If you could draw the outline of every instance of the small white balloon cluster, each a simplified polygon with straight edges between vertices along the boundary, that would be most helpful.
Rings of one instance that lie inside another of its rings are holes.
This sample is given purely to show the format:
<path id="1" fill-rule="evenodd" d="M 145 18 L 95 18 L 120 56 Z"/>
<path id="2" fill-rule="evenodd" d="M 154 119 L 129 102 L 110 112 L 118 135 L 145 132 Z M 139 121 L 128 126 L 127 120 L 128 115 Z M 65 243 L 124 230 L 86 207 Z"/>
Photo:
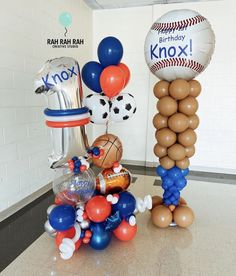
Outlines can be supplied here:
<path id="1" fill-rule="evenodd" d="M 140 197 L 136 198 L 136 208 L 135 213 L 141 212 L 139 213 L 144 213 L 146 209 L 151 210 L 152 208 L 152 199 L 151 195 L 147 195 L 143 198 L 145 199 L 138 198 Z"/>
<path id="2" fill-rule="evenodd" d="M 130 119 L 136 111 L 136 104 L 133 95 L 127 93 L 123 93 L 109 100 L 109 98 L 104 95 L 98 94 L 91 94 L 87 96 L 84 100 L 84 105 L 89 109 L 90 117 L 91 122 L 97 124 L 105 124 L 110 120 L 116 122 L 120 122 Z"/>
<path id="3" fill-rule="evenodd" d="M 84 216 L 85 212 L 84 211 L 84 205 L 83 203 L 79 203 L 78 205 L 77 203 L 76 210 L 76 220 L 79 224 L 81 228 L 82 229 L 84 230 L 89 228 L 90 224 L 89 218 L 88 220 L 87 217 Z"/>

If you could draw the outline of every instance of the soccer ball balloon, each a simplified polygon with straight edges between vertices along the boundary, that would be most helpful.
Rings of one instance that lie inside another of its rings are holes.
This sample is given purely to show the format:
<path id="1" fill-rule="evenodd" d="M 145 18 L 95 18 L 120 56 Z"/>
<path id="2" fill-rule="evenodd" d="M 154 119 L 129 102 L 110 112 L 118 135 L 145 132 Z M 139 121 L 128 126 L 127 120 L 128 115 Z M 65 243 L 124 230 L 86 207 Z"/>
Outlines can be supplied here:
<path id="1" fill-rule="evenodd" d="M 110 109 L 109 99 L 105 96 L 100 95 L 96 94 L 89 94 L 84 100 L 84 105 L 89 109 L 90 117 L 91 122 L 97 124 L 105 124 L 107 123 L 109 119 Z"/>
<path id="2" fill-rule="evenodd" d="M 111 108 L 111 112 L 110 114 L 112 121 L 117 122 L 121 122 L 128 119 L 133 116 L 133 115 L 136 111 L 136 104 L 134 98 L 131 94 L 127 94 L 125 93 L 119 95 L 112 100 Z"/>

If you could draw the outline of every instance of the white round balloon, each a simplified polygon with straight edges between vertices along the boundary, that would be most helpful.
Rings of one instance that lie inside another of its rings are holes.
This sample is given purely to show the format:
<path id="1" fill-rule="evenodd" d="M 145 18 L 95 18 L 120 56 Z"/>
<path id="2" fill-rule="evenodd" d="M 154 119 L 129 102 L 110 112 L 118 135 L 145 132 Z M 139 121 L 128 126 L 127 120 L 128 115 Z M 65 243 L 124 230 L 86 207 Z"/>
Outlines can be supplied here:
<path id="1" fill-rule="evenodd" d="M 123 93 L 125 94 L 121 94 L 114 98 L 113 98 L 111 106 L 111 110 L 110 117 L 111 115 L 111 120 L 115 122 L 121 122 L 128 119 L 133 116 L 133 115 L 136 111 L 136 104 L 134 98 L 131 94 L 129 94 Z"/>
<path id="2" fill-rule="evenodd" d="M 84 105 L 89 108 L 90 118 L 91 122 L 97 124 L 105 124 L 108 122 L 109 118 L 110 110 L 110 106 L 108 97 L 97 94 L 89 94 L 84 100 Z"/>
<path id="3" fill-rule="evenodd" d="M 159 78 L 170 81 L 180 78 L 188 80 L 192 79 L 195 77 L 205 69 L 209 63 L 214 50 L 215 40 L 214 33 L 208 20 L 197 12 L 192 10 L 181 9 L 168 12 L 158 19 L 152 26 L 146 38 L 145 45 L 145 58 L 151 72 Z"/>

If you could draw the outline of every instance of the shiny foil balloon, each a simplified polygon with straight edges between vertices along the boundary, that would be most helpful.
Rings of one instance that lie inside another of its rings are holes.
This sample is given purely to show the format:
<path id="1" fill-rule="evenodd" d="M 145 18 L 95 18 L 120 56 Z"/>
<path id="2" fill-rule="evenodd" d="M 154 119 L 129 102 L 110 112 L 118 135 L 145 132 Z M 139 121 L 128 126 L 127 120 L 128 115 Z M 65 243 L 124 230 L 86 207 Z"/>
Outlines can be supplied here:
<path id="1" fill-rule="evenodd" d="M 74 205 L 81 202 L 83 203 L 88 201 L 92 196 L 95 190 L 95 176 L 92 170 L 90 169 L 87 170 L 78 174 L 73 174 L 69 169 L 63 168 L 57 169 L 55 178 L 53 182 L 53 190 L 57 198 L 59 198 L 64 204 Z"/>
<path id="2" fill-rule="evenodd" d="M 188 80 L 191 80 L 204 70 L 208 65 L 214 50 L 215 42 L 215 37 L 210 24 L 206 18 L 194 10 L 180 9 L 168 12 L 155 21 L 147 35 L 144 50 L 146 62 L 151 72 L 160 79 L 171 81 L 180 78 Z"/>
<path id="3" fill-rule="evenodd" d="M 72 58 L 68 57 L 62 57 L 48 60 L 37 74 L 35 81 L 35 94 L 44 94 L 47 99 L 47 108 L 54 111 L 66 111 L 74 109 L 78 109 L 82 107 L 81 101 L 83 96 L 81 83 L 80 70 L 78 62 Z M 50 166 L 53 168 L 61 167 L 69 159 L 75 155 L 82 155 L 86 152 L 87 142 L 85 128 L 84 126 L 75 126 L 77 127 L 55 128 L 51 128 L 53 147 L 52 153 L 49 157 Z M 61 120 L 67 119 L 64 116 Z M 82 115 L 86 117 L 86 114 Z"/>

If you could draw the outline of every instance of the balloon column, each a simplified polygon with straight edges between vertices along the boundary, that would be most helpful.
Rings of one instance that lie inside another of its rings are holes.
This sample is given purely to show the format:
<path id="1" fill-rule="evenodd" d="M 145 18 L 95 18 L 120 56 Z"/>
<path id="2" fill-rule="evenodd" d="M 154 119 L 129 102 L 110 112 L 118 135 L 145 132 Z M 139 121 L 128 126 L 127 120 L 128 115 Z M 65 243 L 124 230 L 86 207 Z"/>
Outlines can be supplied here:
<path id="1" fill-rule="evenodd" d="M 125 88 L 129 81 L 130 77 L 130 70 L 124 63 L 120 63 L 123 56 L 123 47 L 120 41 L 114 37 L 105 37 L 100 43 L 97 50 L 97 53 L 100 63 L 95 61 L 91 61 L 85 64 L 82 70 L 82 78 L 86 86 L 98 94 L 90 94 L 85 98 L 84 103 L 89 109 L 91 122 L 97 124 L 107 124 L 110 119 L 115 122 L 121 122 L 130 118 L 136 111 L 136 104 L 134 98 L 131 94 L 127 93 L 120 94 L 123 89 Z"/>
<path id="2" fill-rule="evenodd" d="M 157 107 L 158 112 L 153 119 L 153 124 L 156 129 L 156 137 L 157 143 L 154 148 L 155 155 L 159 158 L 160 166 L 155 170 L 162 180 L 162 188 L 164 189 L 163 198 L 153 197 L 152 222 L 157 226 L 163 228 L 172 225 L 177 225 L 181 227 L 187 227 L 192 224 L 194 218 L 193 211 L 189 208 L 184 200 L 180 198 L 180 192 L 187 184 L 186 176 L 189 174 L 189 158 L 193 156 L 195 152 L 194 145 L 197 139 L 195 131 L 199 124 L 199 119 L 195 112 L 198 110 L 198 102 L 196 98 L 201 93 L 201 86 L 199 82 L 193 78 L 203 71 L 209 63 L 214 50 L 215 39 L 214 34 L 209 23 L 205 17 L 194 11 L 190 10 L 175 10 L 165 14 L 153 24 L 146 38 L 145 45 L 145 58 L 151 72 L 161 80 L 157 82 L 153 89 L 155 97 L 158 98 Z"/>
<path id="3" fill-rule="evenodd" d="M 110 117 L 110 111 L 117 115 L 118 121 L 127 119 L 136 111 L 135 103 L 131 94 L 124 94 L 114 98 L 128 82 L 130 73 L 127 66 L 120 63 L 123 53 L 123 49 L 119 40 L 113 37 L 108 37 L 101 42 L 98 48 L 98 54 L 101 64 L 96 62 L 90 62 L 85 65 L 82 73 L 85 84 L 98 94 L 103 90 L 106 96 L 95 95 L 86 98 L 85 102 L 91 104 L 89 109 L 81 104 L 83 97 L 79 66 L 74 59 L 65 57 L 49 60 L 38 73 L 35 82 L 35 92 L 39 94 L 44 93 L 47 97 L 48 107 L 44 112 L 46 119 L 46 125 L 52 129 L 53 152 L 50 158 L 51 168 L 56 168 L 56 173 L 53 183 L 53 190 L 55 194 L 55 204 L 49 206 L 47 213 L 48 219 L 45 223 L 45 231 L 53 237 L 63 259 L 68 259 L 72 257 L 74 252 L 83 244 L 88 244 L 93 248 L 97 250 L 105 249 L 109 244 L 113 236 L 122 241 L 128 241 L 134 238 L 137 231 L 136 214 L 152 208 L 152 197 L 148 195 L 143 198 L 136 198 L 127 190 L 131 182 L 131 173 L 119 163 L 122 157 L 123 149 L 120 139 L 112 134 L 104 134 L 97 138 L 89 148 L 86 138 L 85 125 L 95 116 L 94 122 L 106 119 L 104 109 Z M 103 170 L 96 177 L 90 166 L 90 161 Z M 99 101 L 95 100 L 89 100 L 98 96 Z"/>

